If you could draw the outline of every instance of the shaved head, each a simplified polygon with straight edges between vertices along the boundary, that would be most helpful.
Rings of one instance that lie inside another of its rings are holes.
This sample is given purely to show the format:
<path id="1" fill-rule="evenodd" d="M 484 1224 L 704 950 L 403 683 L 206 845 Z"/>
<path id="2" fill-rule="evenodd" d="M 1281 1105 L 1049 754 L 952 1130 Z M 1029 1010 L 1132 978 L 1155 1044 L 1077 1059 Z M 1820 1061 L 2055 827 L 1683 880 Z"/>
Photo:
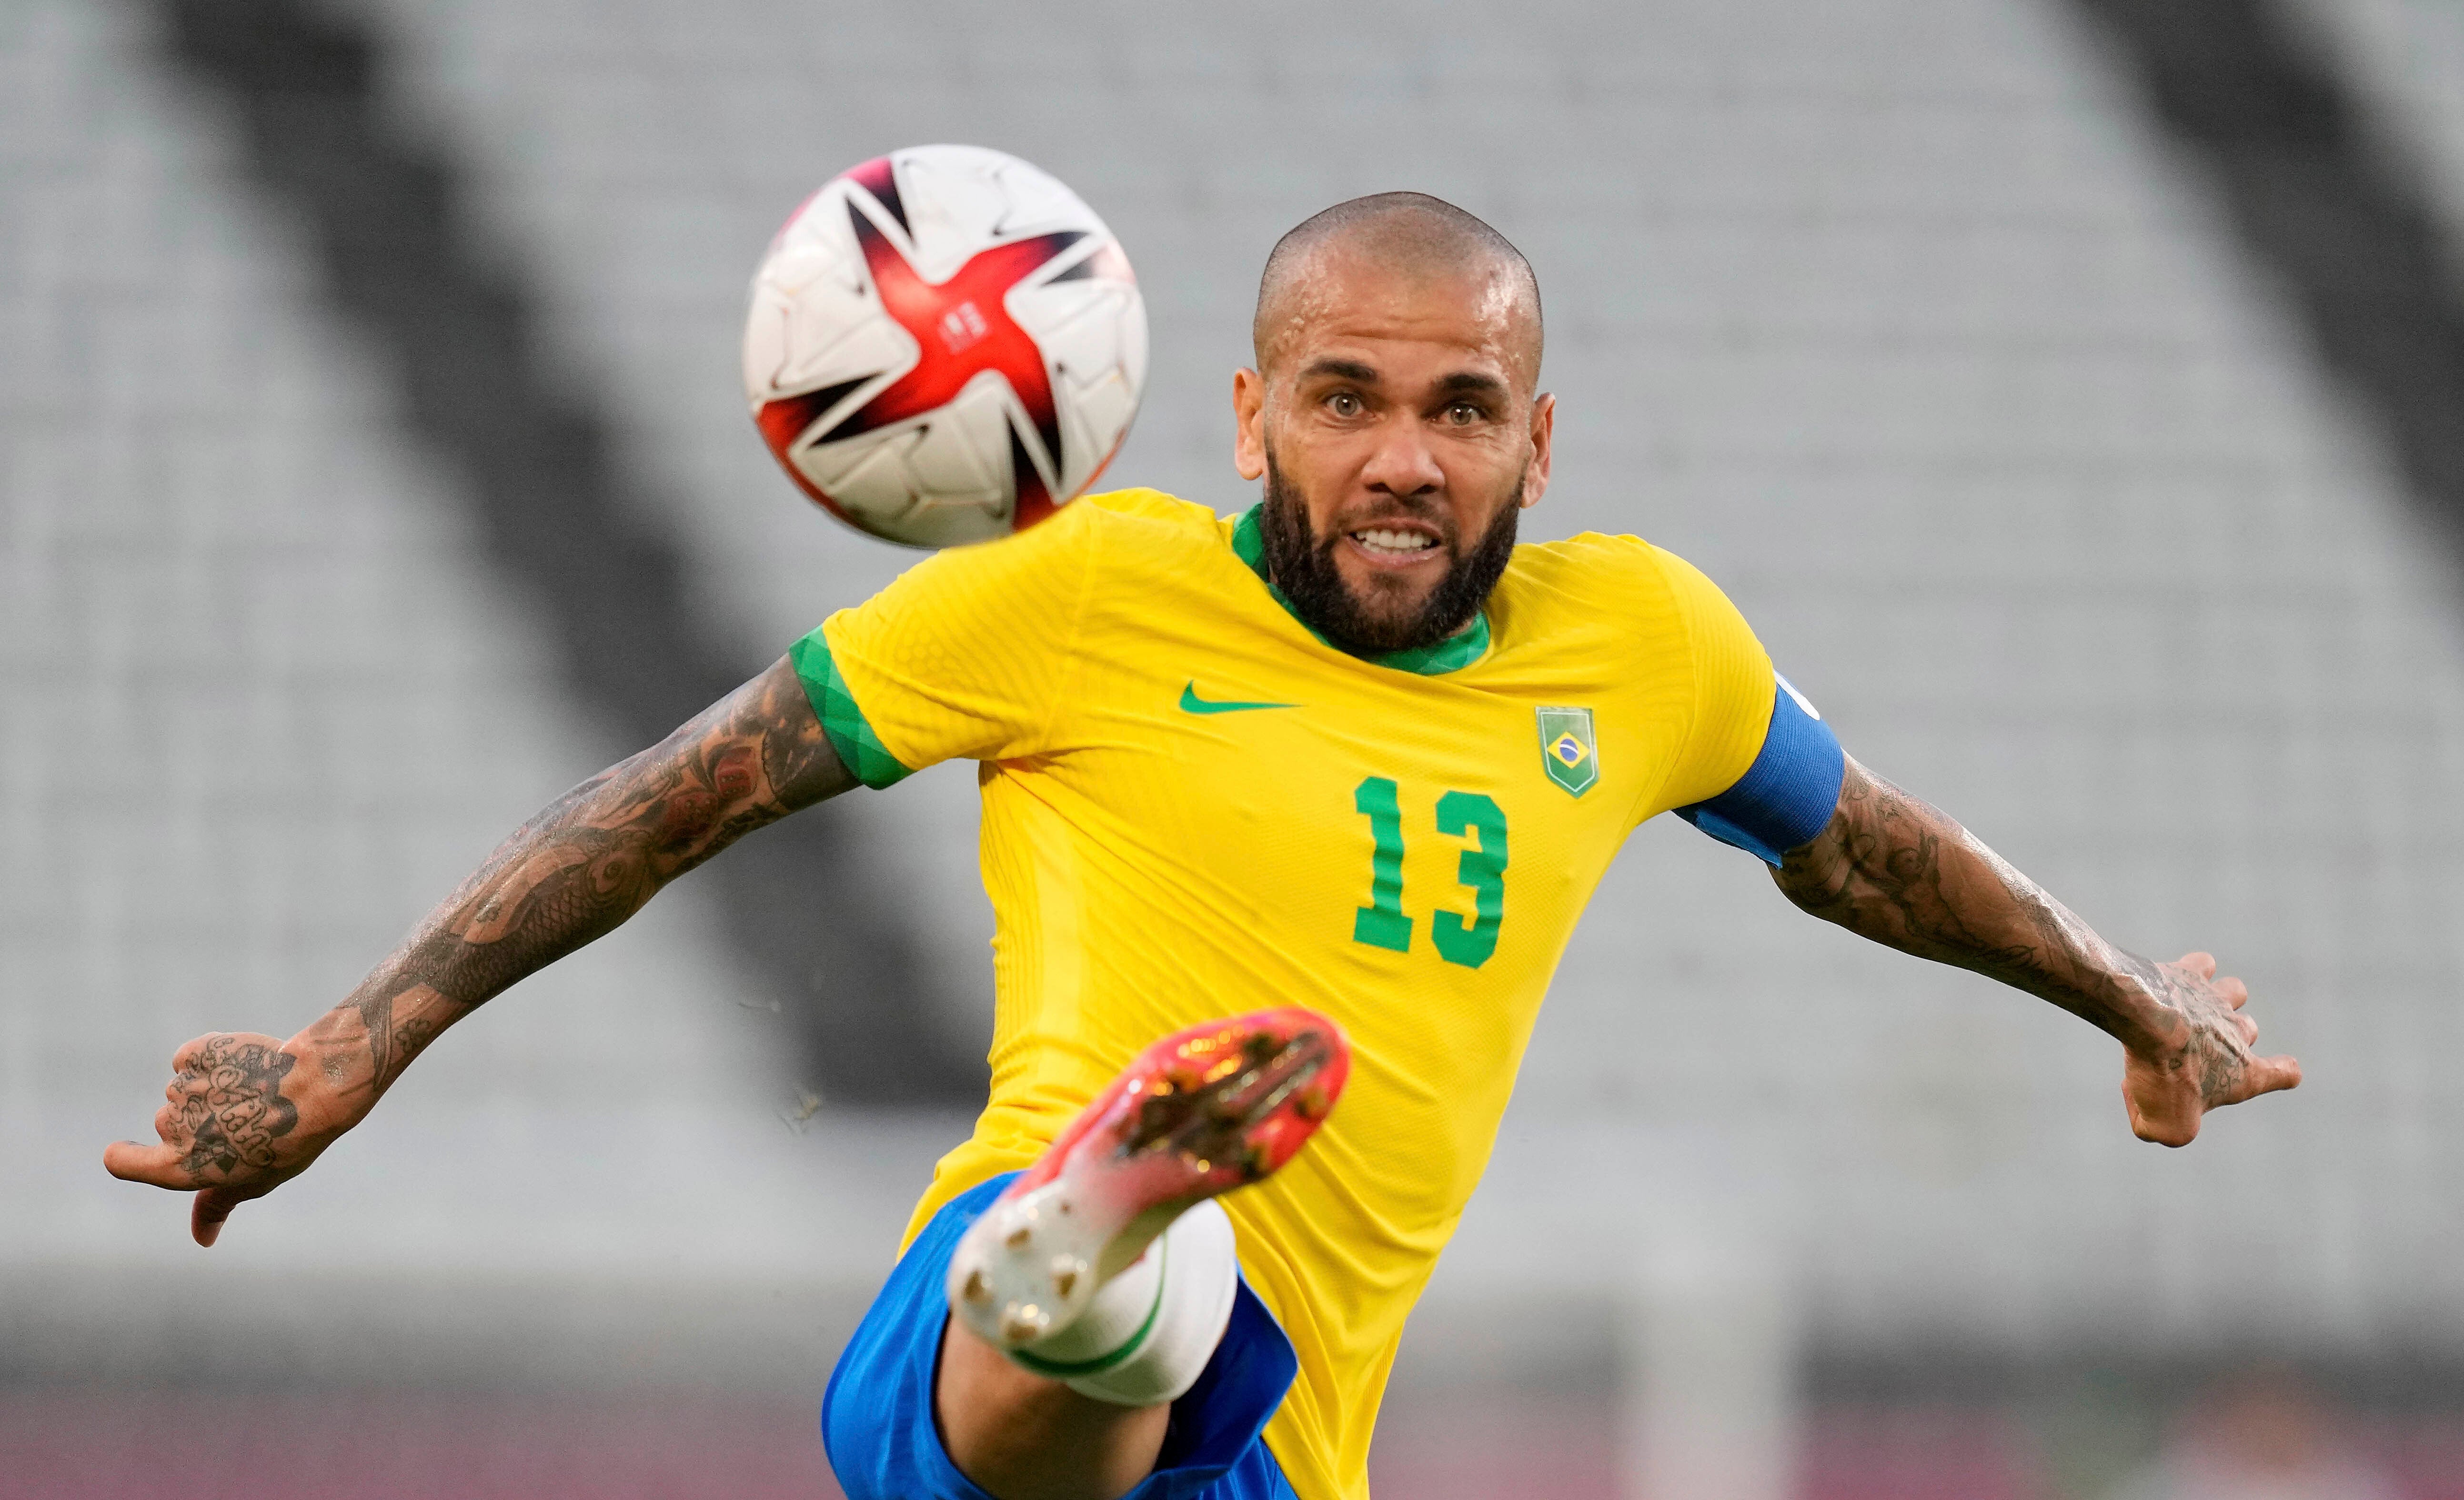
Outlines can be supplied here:
<path id="1" fill-rule="evenodd" d="M 1548 485 L 1554 400 L 1538 389 L 1543 333 L 1536 282 L 1527 259 L 1494 229 L 1461 209 L 1424 194 L 1397 191 L 1340 203 L 1299 225 L 1275 245 L 1263 276 L 1253 329 L 1257 365 L 1234 372 L 1235 467 L 1265 489 L 1256 517 L 1265 567 L 1282 601 L 1326 642 L 1367 658 L 1429 647 L 1468 630 L 1513 556 L 1519 511 L 1538 501 Z"/>
<path id="2" fill-rule="evenodd" d="M 1258 369 L 1270 375 L 1292 335 L 1327 314 L 1345 294 L 1343 285 L 1366 271 L 1417 282 L 1442 280 L 1487 283 L 1478 300 L 1484 320 L 1493 320 L 1528 395 L 1536 384 L 1542 352 L 1542 318 L 1536 278 L 1528 261 L 1510 242 L 1482 219 L 1440 198 L 1418 192 L 1397 191 L 1348 200 L 1315 214 L 1282 236 L 1266 259 L 1253 322 L 1253 342 Z"/>

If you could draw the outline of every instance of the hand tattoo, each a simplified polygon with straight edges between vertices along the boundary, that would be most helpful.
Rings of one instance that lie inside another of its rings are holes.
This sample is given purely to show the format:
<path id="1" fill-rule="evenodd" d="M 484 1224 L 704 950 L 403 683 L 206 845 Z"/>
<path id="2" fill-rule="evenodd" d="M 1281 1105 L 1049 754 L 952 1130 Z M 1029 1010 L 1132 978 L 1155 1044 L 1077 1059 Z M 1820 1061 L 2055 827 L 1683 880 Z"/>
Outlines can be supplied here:
<path id="1" fill-rule="evenodd" d="M 2175 965 L 2160 963 L 2116 950 L 2127 972 L 2145 987 L 2149 1001 L 2166 1020 L 2158 1022 L 2164 1038 L 2154 1056 L 2168 1077 L 2188 1075 L 2197 1083 L 2203 1105 L 2211 1108 L 2240 1098 L 2251 1055 L 2241 1022 L 2233 1006 L 2206 982 Z"/>
<path id="2" fill-rule="evenodd" d="M 275 1164 L 276 1140 L 296 1128 L 298 1111 L 280 1092 L 281 1083 L 296 1064 L 296 1057 L 259 1042 L 244 1042 L 225 1034 L 205 1038 L 189 1065 L 181 1069 L 175 1081 L 182 1092 L 173 1109 L 190 1143 L 181 1165 L 200 1182 L 228 1177 L 243 1166 L 261 1170 Z"/>

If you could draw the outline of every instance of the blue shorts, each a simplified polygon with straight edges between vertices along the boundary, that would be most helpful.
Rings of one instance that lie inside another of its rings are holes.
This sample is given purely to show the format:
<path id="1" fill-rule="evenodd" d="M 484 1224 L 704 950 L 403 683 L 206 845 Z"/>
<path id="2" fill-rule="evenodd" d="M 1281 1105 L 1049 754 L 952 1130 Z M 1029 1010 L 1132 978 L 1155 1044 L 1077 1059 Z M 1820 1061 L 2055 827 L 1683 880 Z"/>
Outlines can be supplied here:
<path id="1" fill-rule="evenodd" d="M 824 1445 L 847 1500 L 994 1500 L 957 1470 L 944 1449 L 934 1414 L 934 1391 L 947 1310 L 945 1284 L 948 1260 L 963 1232 L 999 1195 L 1015 1173 L 995 1178 L 956 1198 L 934 1217 L 896 1267 L 846 1349 L 829 1382 L 820 1414 Z M 1286 1335 L 1243 1280 L 1222 1339 L 1198 1383 L 1173 1405 L 1156 1469 L 1124 1500 L 1296 1500 L 1260 1432 L 1282 1401 L 1297 1371 L 1296 1356 Z"/>

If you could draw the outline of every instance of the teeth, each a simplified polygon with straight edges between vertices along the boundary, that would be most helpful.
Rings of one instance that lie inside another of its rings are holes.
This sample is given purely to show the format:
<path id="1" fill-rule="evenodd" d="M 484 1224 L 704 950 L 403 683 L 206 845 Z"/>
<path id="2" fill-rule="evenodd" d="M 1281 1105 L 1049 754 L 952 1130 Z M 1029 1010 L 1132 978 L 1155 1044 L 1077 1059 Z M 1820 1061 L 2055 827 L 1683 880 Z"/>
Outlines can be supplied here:
<path id="1" fill-rule="evenodd" d="M 1406 553 L 1426 550 L 1436 544 L 1433 539 L 1419 533 L 1387 529 L 1371 529 L 1352 533 L 1353 540 L 1374 550 Z"/>

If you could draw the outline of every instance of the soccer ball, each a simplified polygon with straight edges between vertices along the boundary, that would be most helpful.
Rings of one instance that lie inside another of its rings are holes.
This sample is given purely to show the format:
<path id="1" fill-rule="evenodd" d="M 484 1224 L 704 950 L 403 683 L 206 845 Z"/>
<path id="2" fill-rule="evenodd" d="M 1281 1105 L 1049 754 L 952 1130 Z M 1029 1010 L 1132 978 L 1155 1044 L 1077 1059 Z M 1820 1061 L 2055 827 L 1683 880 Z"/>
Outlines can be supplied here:
<path id="1" fill-rule="evenodd" d="M 754 278 L 742 353 L 746 391 L 758 428 L 788 474 L 824 509 L 873 536 L 913 546 L 935 547 L 989 540 L 1033 524 L 1089 488 L 1124 438 L 1142 394 L 1148 351 L 1144 307 L 1127 258 L 1103 222 L 1068 188 L 1027 163 L 990 149 L 943 143 L 909 148 L 854 167 L 822 187 L 779 231 Z"/>

